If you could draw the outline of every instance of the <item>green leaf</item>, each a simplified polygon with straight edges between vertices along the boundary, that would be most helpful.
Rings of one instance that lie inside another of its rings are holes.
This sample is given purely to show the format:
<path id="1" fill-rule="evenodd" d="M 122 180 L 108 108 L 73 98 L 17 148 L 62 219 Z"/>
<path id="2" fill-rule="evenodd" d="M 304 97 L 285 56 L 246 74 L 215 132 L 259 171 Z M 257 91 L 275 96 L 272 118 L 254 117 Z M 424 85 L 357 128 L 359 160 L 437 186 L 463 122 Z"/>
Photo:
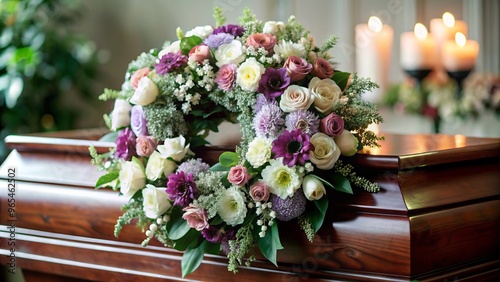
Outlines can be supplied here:
<path id="1" fill-rule="evenodd" d="M 341 90 L 344 91 L 347 85 L 351 73 L 338 71 L 335 71 L 333 77 L 330 79 L 334 80 Z"/>
<path id="2" fill-rule="evenodd" d="M 283 249 L 279 238 L 279 234 L 277 224 L 273 224 L 266 232 L 266 235 L 258 240 L 258 245 L 260 249 L 262 254 L 271 262 L 277 267 L 277 250 Z"/>
<path id="3" fill-rule="evenodd" d="M 177 240 L 181 238 L 187 234 L 190 229 L 189 224 L 188 226 L 187 221 L 182 218 L 182 211 L 179 207 L 179 209 L 173 209 L 171 216 L 171 218 L 167 225 L 168 237 L 172 240 Z"/>
<path id="4" fill-rule="evenodd" d="M 223 166 L 228 167 L 232 167 L 238 164 L 239 158 L 238 154 L 234 152 L 224 152 L 220 155 L 219 159 L 219 163 Z"/>
<path id="5" fill-rule="evenodd" d="M 119 177 L 119 172 L 111 172 L 109 173 L 104 175 L 100 177 L 97 181 L 95 185 L 96 190 L 97 189 L 101 188 L 102 185 L 107 184 L 113 181 Z"/>
<path id="6" fill-rule="evenodd" d="M 205 251 L 205 249 L 207 241 L 204 241 L 201 245 L 196 248 L 188 249 L 185 252 L 182 257 L 181 265 L 182 269 L 182 277 L 184 277 L 189 274 L 196 270 L 202 262 Z"/>
<path id="7" fill-rule="evenodd" d="M 341 192 L 352 194 L 353 194 L 353 192 L 352 188 L 348 179 L 342 175 L 338 174 L 334 174 L 332 178 L 332 183 L 334 187 L 333 188 Z"/>
<path id="8" fill-rule="evenodd" d="M 182 38 L 180 44 L 180 48 L 183 55 L 188 55 L 188 54 L 192 48 L 198 45 L 202 44 L 202 39 L 197 36 L 193 36 L 187 37 Z"/>
<path id="9" fill-rule="evenodd" d="M 325 194 L 321 199 L 317 200 L 314 201 L 315 205 L 317 208 L 310 211 L 307 215 L 308 218 L 310 222 L 313 226 L 315 233 L 320 229 L 324 221 L 325 216 L 328 208 L 328 198 Z"/>
<path id="10" fill-rule="evenodd" d="M 228 167 L 224 166 L 219 163 L 217 163 L 211 167 L 210 170 L 213 171 L 228 171 L 231 169 Z"/>
<path id="11" fill-rule="evenodd" d="M 99 139 L 99 141 L 106 142 L 115 142 L 118 135 L 118 131 L 114 131 L 106 134 Z"/>
<path id="12" fill-rule="evenodd" d="M 326 185 L 330 187 L 335 189 L 335 187 L 328 181 L 322 178 L 317 175 L 313 174 L 309 174 L 310 176 L 315 178 L 319 180 Z"/>
<path id="13" fill-rule="evenodd" d="M 203 239 L 200 233 L 196 230 L 191 228 L 183 237 L 175 241 L 174 248 L 175 249 L 179 251 L 184 251 L 189 248 L 194 248 L 198 247 L 201 243 Z"/>
<path id="14" fill-rule="evenodd" d="M 206 241 L 205 252 L 206 253 L 215 255 L 219 255 L 220 253 L 220 243 L 213 243 Z"/>

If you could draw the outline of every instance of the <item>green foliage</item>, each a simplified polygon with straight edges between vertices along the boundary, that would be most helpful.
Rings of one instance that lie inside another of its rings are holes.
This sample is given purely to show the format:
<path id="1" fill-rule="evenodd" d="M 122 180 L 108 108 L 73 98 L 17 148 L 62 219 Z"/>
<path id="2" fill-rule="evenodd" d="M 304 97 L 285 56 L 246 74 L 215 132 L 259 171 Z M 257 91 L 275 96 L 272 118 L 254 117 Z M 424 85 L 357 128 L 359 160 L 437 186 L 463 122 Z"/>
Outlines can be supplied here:
<path id="1" fill-rule="evenodd" d="M 77 104 L 73 107 L 62 104 L 62 98 L 70 93 L 83 98 L 85 102 L 89 103 L 93 100 L 92 93 L 93 80 L 97 74 L 98 57 L 94 43 L 69 29 L 70 25 L 82 17 L 81 11 L 78 7 L 78 2 L 67 0 L 11 0 L 9 1 L 0 1 L 0 76 L 0 140 L 9 134 L 15 134 L 72 129 L 81 112 Z M 0 161 L 2 157 L 3 143 L 0 148 Z"/>
<path id="2" fill-rule="evenodd" d="M 215 26 L 218 27 L 223 26 L 226 21 L 226 19 L 224 15 L 223 10 L 219 7 L 214 7 L 214 12 L 213 16 L 215 20 L 216 24 Z"/>
<path id="3" fill-rule="evenodd" d="M 266 235 L 258 240 L 258 245 L 260 249 L 262 254 L 271 262 L 277 267 L 277 251 L 283 249 L 283 247 L 281 244 L 277 224 L 273 224 L 266 232 Z"/>

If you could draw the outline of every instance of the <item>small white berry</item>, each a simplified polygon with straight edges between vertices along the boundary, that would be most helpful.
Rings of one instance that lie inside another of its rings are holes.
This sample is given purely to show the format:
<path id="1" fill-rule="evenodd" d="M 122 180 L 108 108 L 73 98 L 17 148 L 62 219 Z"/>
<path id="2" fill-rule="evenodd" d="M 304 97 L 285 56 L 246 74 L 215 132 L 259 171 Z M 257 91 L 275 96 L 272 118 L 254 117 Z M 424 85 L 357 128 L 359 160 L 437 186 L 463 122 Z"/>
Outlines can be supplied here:
<path id="1" fill-rule="evenodd" d="M 164 222 L 162 218 L 158 218 L 157 217 L 156 222 L 158 225 L 162 225 Z"/>
<path id="2" fill-rule="evenodd" d="M 163 221 L 166 222 L 168 222 L 170 220 L 170 216 L 168 215 L 164 215 L 163 217 Z"/>
<path id="3" fill-rule="evenodd" d="M 153 225 L 152 223 L 149 227 L 149 229 L 153 232 L 157 231 L 158 227 L 157 225 L 153 223 Z"/>
<path id="4" fill-rule="evenodd" d="M 152 238 L 153 236 L 153 232 L 151 230 L 147 230 L 145 233 L 145 234 L 148 238 Z"/>

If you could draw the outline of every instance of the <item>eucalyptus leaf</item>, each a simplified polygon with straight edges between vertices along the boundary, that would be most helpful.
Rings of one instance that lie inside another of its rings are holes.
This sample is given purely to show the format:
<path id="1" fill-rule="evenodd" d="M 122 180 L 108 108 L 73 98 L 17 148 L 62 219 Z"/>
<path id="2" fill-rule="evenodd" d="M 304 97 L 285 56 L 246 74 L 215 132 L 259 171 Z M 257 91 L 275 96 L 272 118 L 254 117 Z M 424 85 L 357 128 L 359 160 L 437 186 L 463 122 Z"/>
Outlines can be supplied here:
<path id="1" fill-rule="evenodd" d="M 106 142 L 115 142 L 117 138 L 118 134 L 118 131 L 115 131 L 108 133 L 103 136 L 99 139 L 99 141 Z"/>
<path id="2" fill-rule="evenodd" d="M 217 163 L 211 167 L 210 170 L 213 171 L 228 171 L 231 169 L 228 167 L 224 166 L 219 163 Z"/>

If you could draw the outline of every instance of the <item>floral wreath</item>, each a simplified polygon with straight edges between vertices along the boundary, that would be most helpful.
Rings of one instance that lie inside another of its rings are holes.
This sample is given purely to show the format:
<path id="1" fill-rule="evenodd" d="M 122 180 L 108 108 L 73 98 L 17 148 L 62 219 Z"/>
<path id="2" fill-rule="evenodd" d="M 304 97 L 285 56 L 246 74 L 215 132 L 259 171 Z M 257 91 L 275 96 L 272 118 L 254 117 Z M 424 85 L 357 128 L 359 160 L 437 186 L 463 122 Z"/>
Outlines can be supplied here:
<path id="1" fill-rule="evenodd" d="M 183 276 L 192 272 L 200 265 L 205 253 L 226 254 L 229 261 L 228 270 L 235 272 L 245 259 L 247 264 L 255 259 L 252 251 L 256 245 L 267 259 L 277 266 L 277 250 L 282 249 L 278 226 L 280 222 L 296 220 L 311 242 L 323 222 L 328 206 L 329 188 L 353 194 L 351 183 L 370 192 L 378 192 L 379 186 L 356 174 L 351 165 L 342 163 L 341 156 L 350 157 L 364 146 L 378 146 L 379 137 L 367 128 L 369 124 L 382 122 L 376 106 L 361 99 L 362 93 L 376 87 L 375 83 L 352 74 L 334 70 L 328 51 L 335 45 L 337 38 L 332 36 L 321 46 L 316 46 L 313 36 L 292 16 L 287 22 L 260 22 L 247 8 L 240 19 L 240 25 L 224 25 L 225 19 L 220 8 L 214 8 L 215 26 L 199 26 L 185 33 L 177 29 L 178 40 L 166 43 L 162 49 L 143 53 L 129 65 L 121 91 L 106 89 L 99 99 L 115 101 L 114 110 L 103 117 L 116 139 L 116 147 L 104 154 L 98 154 L 95 148 L 90 148 L 93 163 L 107 172 L 96 182 L 96 188 L 110 187 L 131 200 L 123 206 L 124 213 L 118 220 L 115 231 L 117 237 L 123 226 L 135 220 L 145 231 L 144 246 L 154 237 L 167 246 L 185 252 L 181 263 Z M 211 166 L 192 152 L 207 144 L 206 138 L 209 131 L 217 132 L 222 121 L 239 122 L 243 139 L 234 152 L 225 152 L 220 155 L 219 162 Z"/>

